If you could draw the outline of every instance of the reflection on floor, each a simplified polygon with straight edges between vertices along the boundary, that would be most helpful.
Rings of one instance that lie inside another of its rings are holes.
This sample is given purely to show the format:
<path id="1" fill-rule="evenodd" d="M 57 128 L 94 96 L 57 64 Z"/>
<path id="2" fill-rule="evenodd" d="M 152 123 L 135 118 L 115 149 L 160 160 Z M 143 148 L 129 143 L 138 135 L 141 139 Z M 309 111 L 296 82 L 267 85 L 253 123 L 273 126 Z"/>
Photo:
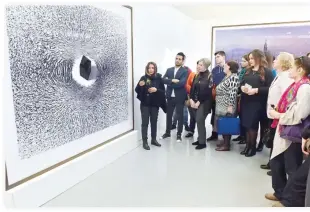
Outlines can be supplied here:
<path id="1" fill-rule="evenodd" d="M 171 139 L 163 140 L 159 140 L 163 147 L 159 148 L 152 146 L 150 151 L 145 151 L 141 146 L 106 167 L 49 202 L 42 207 L 60 207 L 64 206 L 77 207 L 132 206 L 147 206 L 151 207 L 162 206 L 195 206 L 218 207 L 267 207 L 272 205 L 272 202 L 264 199 L 264 194 L 271 191 L 271 177 L 267 176 L 266 171 L 260 169 L 259 165 L 267 163 L 269 149 L 264 149 L 264 151 L 251 158 L 247 158 L 238 154 L 244 146 L 233 142 L 232 151 L 228 152 L 215 152 L 216 142 L 209 142 L 207 149 L 196 151 L 191 144 L 195 139 L 183 139 L 182 143 L 177 143 L 174 131 Z M 211 133 L 211 125 L 208 125 L 208 134 Z M 159 131 L 164 132 L 163 127 Z"/>

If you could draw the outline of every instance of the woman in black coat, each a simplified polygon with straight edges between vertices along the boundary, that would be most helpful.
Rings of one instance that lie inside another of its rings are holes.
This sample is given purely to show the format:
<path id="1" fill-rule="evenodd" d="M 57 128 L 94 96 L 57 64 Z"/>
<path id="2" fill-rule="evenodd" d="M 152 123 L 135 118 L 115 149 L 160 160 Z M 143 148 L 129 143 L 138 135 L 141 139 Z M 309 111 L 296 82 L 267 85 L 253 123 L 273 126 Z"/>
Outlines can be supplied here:
<path id="1" fill-rule="evenodd" d="M 206 148 L 206 131 L 205 120 L 207 116 L 211 111 L 212 101 L 212 90 L 213 82 L 211 74 L 208 69 L 211 64 L 210 60 L 206 58 L 202 58 L 199 62 L 197 67 L 199 73 L 195 76 L 193 80 L 192 85 L 190 92 L 190 115 L 195 118 L 197 124 L 198 136 L 198 141 L 191 143 L 197 147 L 195 149 L 199 150 Z"/>
<path id="2" fill-rule="evenodd" d="M 241 82 L 241 100 L 242 98 L 241 107 L 242 118 L 241 122 L 243 126 L 246 130 L 246 148 L 240 153 L 248 157 L 254 156 L 256 153 L 256 142 L 259 125 L 260 123 L 261 129 L 261 137 L 263 136 L 263 132 L 268 126 L 268 120 L 266 108 L 267 108 L 267 101 L 269 88 L 273 80 L 273 76 L 271 70 L 266 68 L 267 64 L 265 54 L 261 51 L 255 48 L 249 55 L 249 59 L 250 67 L 247 69 L 242 81 Z"/>
<path id="3" fill-rule="evenodd" d="M 163 83 L 161 74 L 157 73 L 157 65 L 153 62 L 149 62 L 145 69 L 145 75 L 141 77 L 135 89 L 136 94 L 137 92 L 137 97 L 141 102 L 140 106 L 142 122 L 141 130 L 142 132 L 143 148 L 147 150 L 151 150 L 148 144 L 148 136 L 147 138 L 148 131 L 148 127 L 149 121 L 151 124 L 151 144 L 159 147 L 162 146 L 158 143 L 156 138 L 157 134 L 157 124 L 159 108 L 160 106 L 165 113 L 166 111 L 165 88 Z"/>

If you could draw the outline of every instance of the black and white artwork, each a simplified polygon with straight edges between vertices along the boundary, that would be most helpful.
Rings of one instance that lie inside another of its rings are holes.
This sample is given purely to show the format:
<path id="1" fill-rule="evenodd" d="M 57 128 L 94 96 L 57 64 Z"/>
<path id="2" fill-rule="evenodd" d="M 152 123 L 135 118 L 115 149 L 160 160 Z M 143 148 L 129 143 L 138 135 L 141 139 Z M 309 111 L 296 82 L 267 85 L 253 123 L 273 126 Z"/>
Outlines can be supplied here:
<path id="1" fill-rule="evenodd" d="M 7 28 L 10 70 L 17 135 L 18 150 L 20 159 L 27 159 L 47 151 L 122 122 L 128 120 L 128 106 L 129 102 L 128 93 L 128 72 L 131 70 L 128 65 L 128 37 L 126 22 L 124 18 L 110 11 L 92 6 L 56 6 L 52 5 L 40 6 L 25 5 L 27 6 L 10 6 L 6 8 Z"/>

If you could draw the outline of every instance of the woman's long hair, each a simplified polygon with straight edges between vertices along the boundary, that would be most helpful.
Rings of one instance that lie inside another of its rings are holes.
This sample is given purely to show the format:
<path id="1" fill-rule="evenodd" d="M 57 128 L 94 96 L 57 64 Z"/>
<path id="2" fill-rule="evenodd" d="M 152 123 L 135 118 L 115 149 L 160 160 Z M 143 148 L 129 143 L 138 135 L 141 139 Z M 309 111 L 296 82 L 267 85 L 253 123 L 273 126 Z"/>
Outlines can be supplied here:
<path id="1" fill-rule="evenodd" d="M 258 72 L 263 82 L 264 80 L 265 82 L 265 68 L 269 67 L 268 66 L 268 65 L 265 54 L 260 50 L 256 49 L 249 53 L 249 57 L 251 54 L 254 59 L 256 64 L 259 64 L 259 67 Z M 247 70 L 246 73 L 246 75 L 249 74 L 253 67 L 250 66 Z"/>
<path id="2" fill-rule="evenodd" d="M 145 74 L 149 75 L 148 70 L 150 65 L 153 65 L 154 67 L 154 74 L 152 75 L 156 75 L 157 71 L 157 64 L 154 62 L 148 62 L 145 68 Z"/>
<path id="3" fill-rule="evenodd" d="M 245 67 L 243 68 L 248 69 L 250 67 L 249 62 L 249 54 L 246 54 L 241 57 L 247 61 L 248 65 Z"/>

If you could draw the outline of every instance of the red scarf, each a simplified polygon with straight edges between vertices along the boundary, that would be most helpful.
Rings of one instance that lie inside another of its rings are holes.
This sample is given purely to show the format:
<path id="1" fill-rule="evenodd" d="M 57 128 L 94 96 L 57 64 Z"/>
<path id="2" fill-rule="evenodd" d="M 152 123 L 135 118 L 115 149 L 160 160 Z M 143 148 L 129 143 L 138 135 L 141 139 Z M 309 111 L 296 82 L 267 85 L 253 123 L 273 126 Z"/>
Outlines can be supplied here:
<path id="1" fill-rule="evenodd" d="M 285 113 L 288 107 L 295 99 L 298 91 L 301 85 L 306 84 L 310 82 L 308 78 L 306 77 L 305 77 L 300 80 L 300 81 L 292 83 L 286 90 L 281 97 L 281 98 L 278 103 L 277 107 L 277 111 L 280 113 Z M 272 128 L 276 128 L 279 122 L 279 119 L 274 119 L 271 126 Z M 280 132 L 281 130 L 281 125 L 280 127 Z"/>

